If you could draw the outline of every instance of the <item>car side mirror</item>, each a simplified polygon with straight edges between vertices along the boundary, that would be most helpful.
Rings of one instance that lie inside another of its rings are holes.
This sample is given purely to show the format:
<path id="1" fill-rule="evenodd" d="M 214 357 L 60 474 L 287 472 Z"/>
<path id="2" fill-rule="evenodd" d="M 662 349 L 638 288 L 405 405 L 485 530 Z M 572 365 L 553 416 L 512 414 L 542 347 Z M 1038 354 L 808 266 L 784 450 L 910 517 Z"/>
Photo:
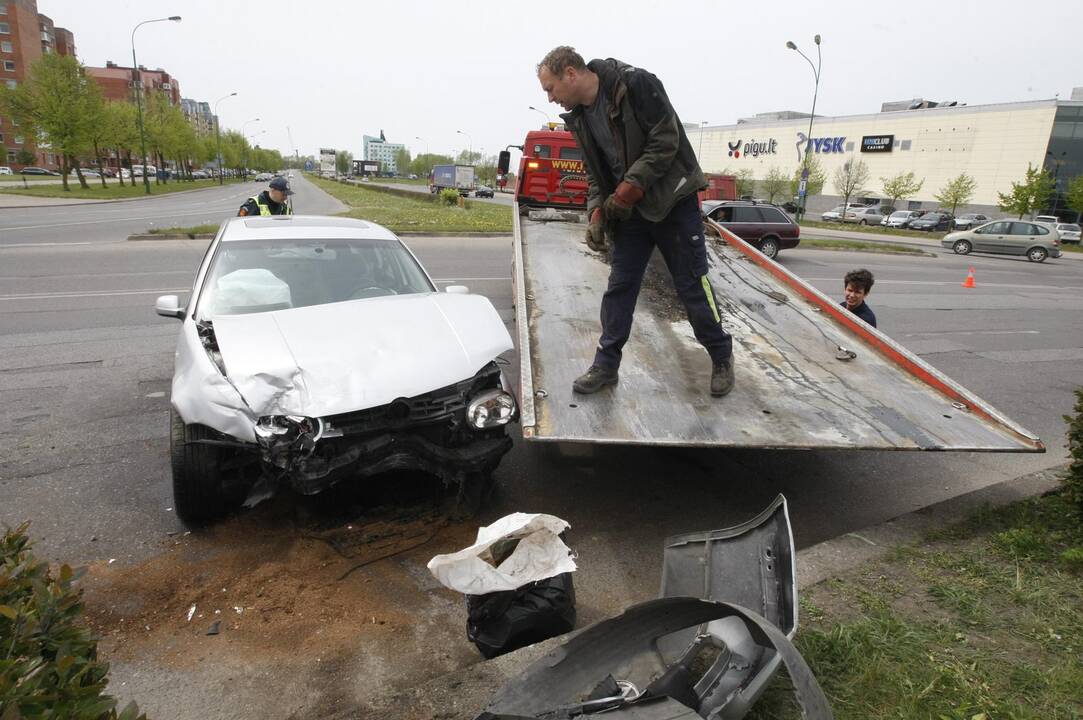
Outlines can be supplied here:
<path id="1" fill-rule="evenodd" d="M 449 294 L 469 294 L 469 287 L 462 285 L 450 285 L 445 288 L 445 292 Z"/>
<path id="2" fill-rule="evenodd" d="M 506 175 L 510 168 L 510 153 L 508 150 L 504 150 L 499 153 L 497 170 L 499 174 Z"/>
<path id="3" fill-rule="evenodd" d="M 183 319 L 185 314 L 185 308 L 179 305 L 178 295 L 166 295 L 157 298 L 155 308 L 156 313 L 161 316 L 179 319 Z"/>

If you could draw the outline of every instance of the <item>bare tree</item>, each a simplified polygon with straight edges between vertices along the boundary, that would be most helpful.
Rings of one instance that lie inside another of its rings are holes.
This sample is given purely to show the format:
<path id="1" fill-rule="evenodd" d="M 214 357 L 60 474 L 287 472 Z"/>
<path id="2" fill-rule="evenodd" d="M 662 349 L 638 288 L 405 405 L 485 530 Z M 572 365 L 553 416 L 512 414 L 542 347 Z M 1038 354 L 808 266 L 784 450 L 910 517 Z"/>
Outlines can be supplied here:
<path id="1" fill-rule="evenodd" d="M 869 179 L 869 171 L 867 165 L 861 160 L 855 160 L 851 158 L 844 163 L 835 173 L 833 177 L 834 188 L 839 195 L 843 197 L 843 208 L 848 207 L 850 198 L 864 191 L 866 185 Z"/>

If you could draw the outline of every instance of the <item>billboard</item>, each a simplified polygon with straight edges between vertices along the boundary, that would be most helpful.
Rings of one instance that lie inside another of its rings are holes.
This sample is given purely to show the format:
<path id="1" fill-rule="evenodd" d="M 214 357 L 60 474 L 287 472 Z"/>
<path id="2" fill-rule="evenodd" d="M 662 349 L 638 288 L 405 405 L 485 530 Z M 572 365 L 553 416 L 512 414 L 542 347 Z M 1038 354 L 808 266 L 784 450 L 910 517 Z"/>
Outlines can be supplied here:
<path id="1" fill-rule="evenodd" d="M 327 148 L 320 148 L 320 171 L 321 175 L 334 175 L 336 171 L 335 163 L 336 157 L 336 150 Z"/>

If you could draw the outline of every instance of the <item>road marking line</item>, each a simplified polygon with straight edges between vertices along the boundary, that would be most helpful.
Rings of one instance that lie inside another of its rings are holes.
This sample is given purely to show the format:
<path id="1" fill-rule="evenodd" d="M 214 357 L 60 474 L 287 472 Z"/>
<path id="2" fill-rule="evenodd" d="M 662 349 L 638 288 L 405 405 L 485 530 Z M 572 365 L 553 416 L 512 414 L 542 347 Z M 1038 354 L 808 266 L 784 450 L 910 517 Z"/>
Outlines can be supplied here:
<path id="1" fill-rule="evenodd" d="M 157 289 L 122 291 L 92 291 L 88 292 L 52 293 L 12 295 L 0 295 L 0 301 L 10 300 L 14 301 L 23 300 L 59 299 L 67 298 L 100 297 L 154 294 L 163 294 L 189 292 L 191 287 L 176 289 Z"/>
<path id="2" fill-rule="evenodd" d="M 36 243 L 0 244 L 0 249 L 12 248 L 31 247 L 65 246 L 70 245 L 84 245 L 97 244 L 87 241 L 81 241 L 77 242 L 66 243 L 58 242 Z"/>

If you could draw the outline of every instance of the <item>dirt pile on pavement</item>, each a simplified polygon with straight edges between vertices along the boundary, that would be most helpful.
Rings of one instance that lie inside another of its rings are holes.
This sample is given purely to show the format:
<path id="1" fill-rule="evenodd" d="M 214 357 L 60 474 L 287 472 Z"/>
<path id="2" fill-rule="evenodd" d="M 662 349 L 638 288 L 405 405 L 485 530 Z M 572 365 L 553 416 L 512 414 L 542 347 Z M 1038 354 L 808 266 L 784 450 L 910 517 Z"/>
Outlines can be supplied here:
<path id="1" fill-rule="evenodd" d="M 270 522 L 267 513 L 256 512 L 236 518 L 206 532 L 177 537 L 162 555 L 133 567 L 91 566 L 85 585 L 89 622 L 102 638 L 101 648 L 106 655 L 125 660 L 148 655 L 167 665 L 182 667 L 202 660 L 218 640 L 225 640 L 231 654 L 266 659 L 342 654 L 362 643 L 384 638 L 417 623 L 418 606 L 435 586 L 423 566 L 433 554 L 472 543 L 476 526 L 451 524 L 435 513 L 403 517 L 364 518 L 329 529 L 302 528 Z M 207 635 L 213 628 L 221 638 Z"/>

